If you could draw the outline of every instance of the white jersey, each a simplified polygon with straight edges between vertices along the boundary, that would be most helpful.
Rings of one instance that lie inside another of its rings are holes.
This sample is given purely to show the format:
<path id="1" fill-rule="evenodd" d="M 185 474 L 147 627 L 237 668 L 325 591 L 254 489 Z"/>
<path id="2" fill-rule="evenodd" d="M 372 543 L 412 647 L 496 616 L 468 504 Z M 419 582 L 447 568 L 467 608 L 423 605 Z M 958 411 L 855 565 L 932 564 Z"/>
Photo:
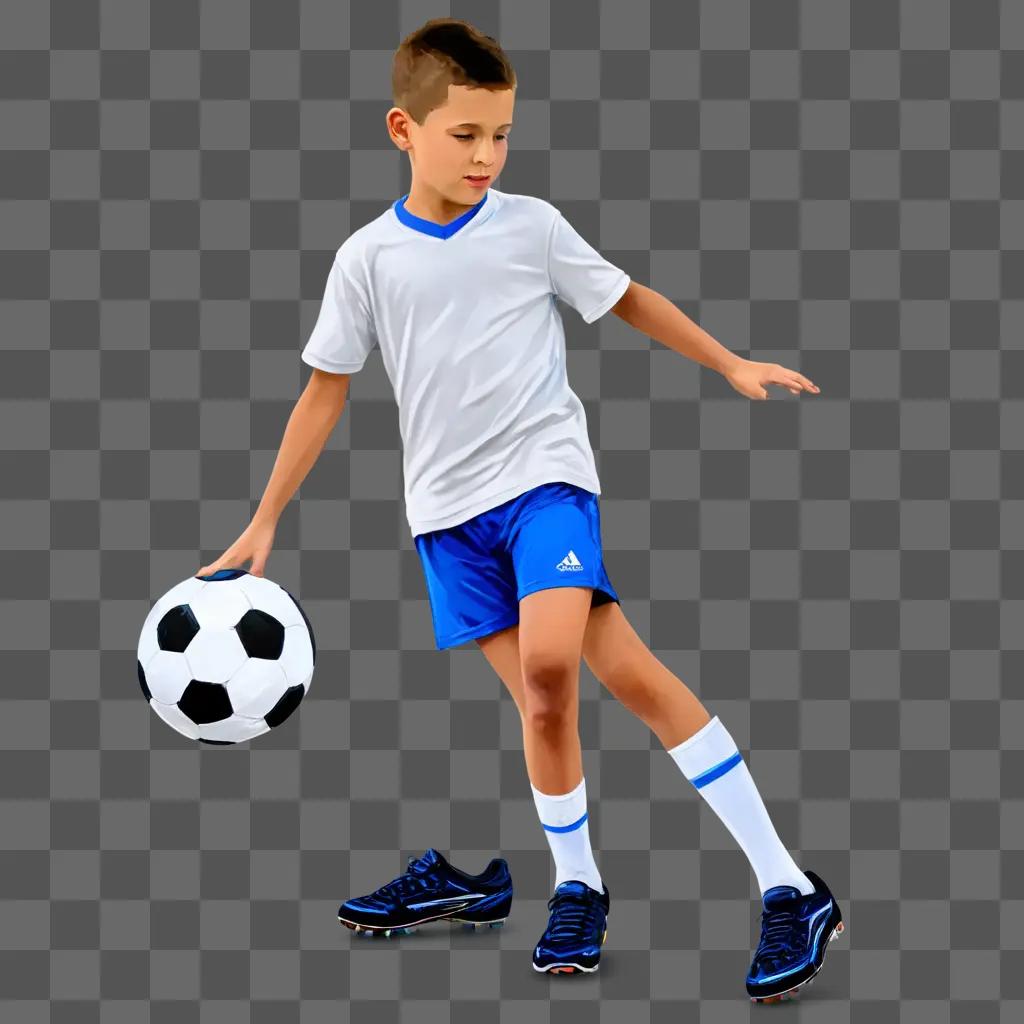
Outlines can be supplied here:
<path id="1" fill-rule="evenodd" d="M 401 197 L 377 218 L 352 233 L 336 252 L 317 321 L 301 356 L 310 365 L 334 373 L 357 373 L 377 342 L 397 401 L 402 446 L 406 514 L 413 536 L 458 524 L 544 483 L 562 481 L 601 493 L 582 403 L 567 381 L 564 330 L 555 295 L 576 309 L 588 324 L 600 317 L 618 301 L 630 283 L 629 275 L 609 262 L 579 235 L 555 206 L 537 197 L 489 190 L 478 204 L 447 226 L 409 214 Z"/>

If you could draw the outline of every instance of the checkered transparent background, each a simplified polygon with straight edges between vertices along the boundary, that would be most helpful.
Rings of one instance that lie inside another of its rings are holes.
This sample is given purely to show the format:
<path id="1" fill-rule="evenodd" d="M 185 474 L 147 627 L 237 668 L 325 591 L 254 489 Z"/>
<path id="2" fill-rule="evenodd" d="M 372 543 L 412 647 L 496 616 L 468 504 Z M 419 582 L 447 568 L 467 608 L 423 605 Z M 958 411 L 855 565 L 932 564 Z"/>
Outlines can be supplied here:
<path id="1" fill-rule="evenodd" d="M 254 512 L 308 367 L 300 361 L 336 247 L 410 187 L 408 160 L 386 137 L 391 53 L 405 34 L 434 15 L 463 16 L 502 42 L 520 77 L 509 159 L 497 188 L 547 197 L 614 263 L 670 298 L 731 350 L 805 372 L 823 391 L 752 403 L 716 375 L 607 316 L 590 328 L 565 306 L 570 381 L 584 402 L 599 467 L 605 561 L 631 623 L 735 736 L 786 845 L 834 888 L 850 927 L 793 1013 L 806 1020 L 1007 1022 L 1024 1011 L 1024 558 L 1024 5 L 1010 0 L 820 0 L 459 3 L 199 0 L 5 0 L 0 7 L 0 670 L 0 1018 L 13 1024 L 432 1022 L 741 1022 L 766 1011 L 748 1004 L 742 982 L 758 935 L 756 882 L 742 853 L 650 733 L 582 668 L 580 720 L 593 842 L 613 903 L 599 974 L 569 979 L 535 974 L 528 957 L 543 927 L 554 867 L 530 797 L 516 709 L 474 644 L 437 653 L 421 568 L 404 517 L 397 411 L 377 350 L 354 380 L 343 419 L 281 521 L 267 573 L 297 594 L 314 623 L 320 655 L 311 694 L 286 725 L 246 747 L 200 749 L 163 725 L 141 700 L 134 667 L 139 626 L 154 599 L 230 545 Z M 509 859 L 517 895 L 505 929 L 471 936 L 439 925 L 393 942 L 359 939 L 336 922 L 337 904 L 388 880 L 431 844 L 472 872 L 497 853 Z"/>

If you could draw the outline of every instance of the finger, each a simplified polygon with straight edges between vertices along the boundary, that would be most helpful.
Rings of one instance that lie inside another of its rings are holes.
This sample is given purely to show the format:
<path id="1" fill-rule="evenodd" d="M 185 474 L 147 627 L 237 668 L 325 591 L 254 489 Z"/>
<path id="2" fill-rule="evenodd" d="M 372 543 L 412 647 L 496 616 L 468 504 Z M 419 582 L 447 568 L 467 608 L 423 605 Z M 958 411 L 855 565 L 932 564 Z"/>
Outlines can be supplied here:
<path id="1" fill-rule="evenodd" d="M 787 388 L 794 395 L 799 393 L 802 388 L 800 385 L 802 379 L 799 374 L 790 371 L 788 376 L 784 375 L 780 375 L 773 378 L 771 382 Z"/>
<path id="2" fill-rule="evenodd" d="M 767 382 L 785 388 L 794 393 L 795 384 L 792 378 L 780 375 L 776 375 Z"/>

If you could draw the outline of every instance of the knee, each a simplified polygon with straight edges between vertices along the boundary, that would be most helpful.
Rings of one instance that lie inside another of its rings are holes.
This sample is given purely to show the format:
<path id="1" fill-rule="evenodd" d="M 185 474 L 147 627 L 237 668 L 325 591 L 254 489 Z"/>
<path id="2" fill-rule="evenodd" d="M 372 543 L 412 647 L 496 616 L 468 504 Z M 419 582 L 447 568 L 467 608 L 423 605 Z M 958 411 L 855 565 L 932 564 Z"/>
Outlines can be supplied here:
<path id="1" fill-rule="evenodd" d="M 527 716 L 537 725 L 557 726 L 563 722 L 570 709 L 571 686 L 576 678 L 572 668 L 566 660 L 557 656 L 535 655 L 523 659 L 521 667 Z"/>

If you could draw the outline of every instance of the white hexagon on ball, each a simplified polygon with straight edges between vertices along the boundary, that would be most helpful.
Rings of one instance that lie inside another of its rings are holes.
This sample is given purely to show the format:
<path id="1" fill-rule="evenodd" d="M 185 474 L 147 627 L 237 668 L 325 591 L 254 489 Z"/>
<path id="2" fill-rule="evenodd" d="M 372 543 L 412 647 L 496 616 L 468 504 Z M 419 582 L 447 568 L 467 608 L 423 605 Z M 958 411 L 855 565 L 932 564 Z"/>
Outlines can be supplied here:
<path id="1" fill-rule="evenodd" d="M 200 739 L 200 727 L 189 719 L 176 705 L 167 704 L 153 699 L 149 705 L 160 718 L 178 732 L 191 739 Z"/>
<path id="2" fill-rule="evenodd" d="M 157 650 L 144 666 L 146 680 L 154 700 L 167 705 L 176 705 L 181 698 L 188 684 L 193 677 L 185 655 L 177 652 Z"/>
<path id="3" fill-rule="evenodd" d="M 219 722 L 206 724 L 199 727 L 201 731 L 200 738 L 209 742 L 220 743 L 235 743 L 248 741 L 270 730 L 270 726 L 262 719 L 253 719 L 236 713 L 230 718 Z"/>
<path id="4" fill-rule="evenodd" d="M 201 630 L 231 630 L 252 607 L 241 588 L 233 587 L 225 588 L 220 582 L 206 583 L 203 589 L 194 599 L 187 602 L 195 615 Z"/>
<path id="5" fill-rule="evenodd" d="M 192 677 L 198 680 L 227 684 L 234 675 L 239 672 L 249 659 L 234 629 L 217 626 L 211 628 L 201 625 L 199 633 L 189 643 L 184 656 L 191 669 Z"/>
<path id="6" fill-rule="evenodd" d="M 253 658 L 247 660 L 227 685 L 228 693 L 233 707 L 238 714 L 261 719 L 271 711 L 288 688 L 289 681 L 279 662 L 273 662 L 262 659 Z"/>
<path id="7" fill-rule="evenodd" d="M 307 684 L 311 678 L 314 662 L 312 645 L 309 631 L 300 616 L 300 624 L 286 627 L 284 647 L 279 662 L 284 671 L 289 685 Z"/>

